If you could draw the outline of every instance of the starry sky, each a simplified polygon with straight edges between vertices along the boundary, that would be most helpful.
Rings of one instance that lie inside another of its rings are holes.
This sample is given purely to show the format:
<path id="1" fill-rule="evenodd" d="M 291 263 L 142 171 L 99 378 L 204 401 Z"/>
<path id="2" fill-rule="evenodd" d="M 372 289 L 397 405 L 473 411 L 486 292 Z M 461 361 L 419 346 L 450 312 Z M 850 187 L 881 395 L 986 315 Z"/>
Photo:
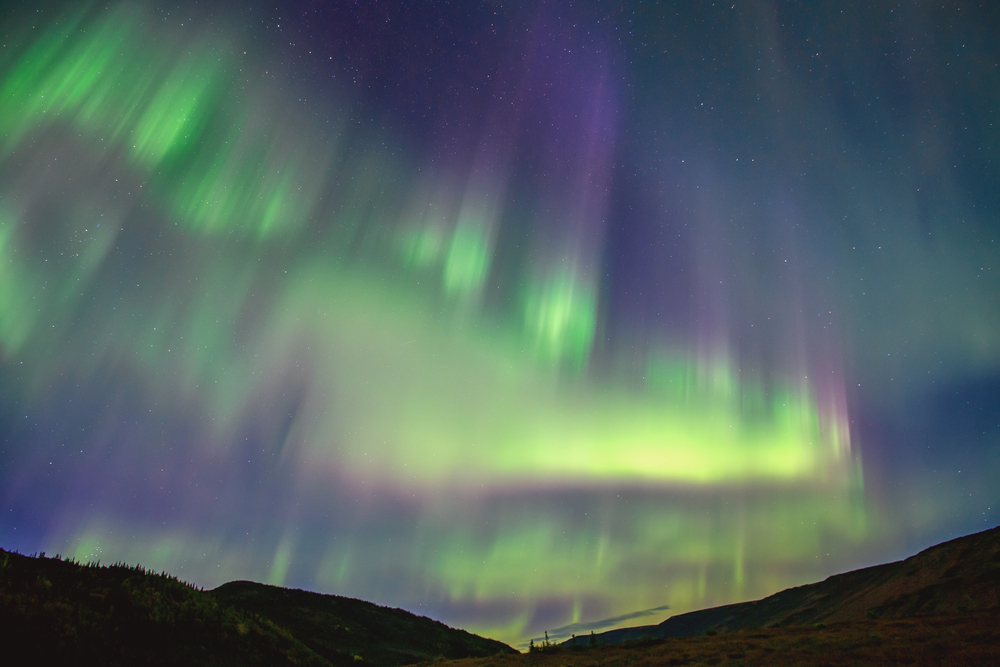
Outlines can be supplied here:
<path id="1" fill-rule="evenodd" d="M 1000 457 L 1000 8 L 990 2 L 554 2 L 292 2 L 123 3 L 5 2 L 0 37 L 0 547 L 92 561 L 140 563 L 207 588 L 241 578 L 360 598 L 410 611 L 520 646 L 548 631 L 552 639 L 662 620 L 675 613 L 754 598 L 850 569 L 898 559 L 936 542 L 998 525 Z"/>

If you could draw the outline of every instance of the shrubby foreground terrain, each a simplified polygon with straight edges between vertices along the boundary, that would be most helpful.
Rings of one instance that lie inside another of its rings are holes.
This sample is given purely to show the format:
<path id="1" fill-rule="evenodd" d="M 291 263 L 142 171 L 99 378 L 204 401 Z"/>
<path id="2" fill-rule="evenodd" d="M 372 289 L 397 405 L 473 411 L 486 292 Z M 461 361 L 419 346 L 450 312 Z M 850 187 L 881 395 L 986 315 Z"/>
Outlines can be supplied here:
<path id="1" fill-rule="evenodd" d="M 231 582 L 211 591 L 202 591 L 171 576 L 149 572 L 140 567 L 83 565 L 57 558 L 31 557 L 0 550 L 0 623 L 5 639 L 4 654 L 9 658 L 67 664 L 81 660 L 98 664 L 309 665 L 402 665 L 431 659 L 481 656 L 517 652 L 505 644 L 451 628 L 427 618 L 357 600 L 247 582 Z"/>
<path id="2" fill-rule="evenodd" d="M 524 655 L 502 643 L 448 627 L 431 619 L 357 600 L 240 581 L 206 592 L 169 576 L 126 565 L 83 565 L 57 558 L 31 557 L 0 550 L 0 618 L 6 657 L 15 660 L 54 663 L 247 665 L 398 665 L 447 661 L 462 667 L 641 665 L 1000 665 L 1000 527 L 934 546 L 906 560 L 833 576 L 824 581 L 783 591 L 765 599 L 677 615 L 658 625 L 616 630 L 558 645 L 546 642 Z"/>

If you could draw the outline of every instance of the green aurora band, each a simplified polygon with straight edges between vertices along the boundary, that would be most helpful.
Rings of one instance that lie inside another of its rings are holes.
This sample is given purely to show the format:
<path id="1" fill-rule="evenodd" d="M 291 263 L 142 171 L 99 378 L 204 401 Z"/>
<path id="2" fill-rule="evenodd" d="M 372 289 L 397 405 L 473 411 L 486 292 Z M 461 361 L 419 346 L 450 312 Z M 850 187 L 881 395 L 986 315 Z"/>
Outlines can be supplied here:
<path id="1" fill-rule="evenodd" d="M 312 117 L 277 100 L 256 63 L 227 42 L 162 34 L 146 27 L 141 10 L 121 9 L 66 17 L 4 61 L 0 83 L 0 158 L 15 177 L 0 193 L 0 347 L 5 367 L 23 366 L 17 400 L 35 405 L 56 381 L 85 386 L 96 376 L 118 373 L 140 378 L 151 403 L 198 415 L 198 461 L 226 462 L 248 416 L 294 376 L 306 387 L 275 454 L 305 490 L 348 478 L 371 492 L 411 497 L 416 521 L 395 536 L 355 529 L 306 538 L 293 511 L 260 518 L 270 538 L 240 546 L 213 536 L 219 510 L 160 528 L 110 507 L 71 511 L 52 531 L 50 549 L 86 559 L 138 561 L 208 586 L 236 577 L 300 585 L 412 608 L 429 603 L 446 622 L 515 643 L 549 629 L 666 605 L 674 612 L 763 595 L 810 578 L 824 567 L 804 565 L 841 539 L 856 544 L 870 529 L 858 455 L 852 452 L 842 378 L 772 377 L 742 366 L 723 340 L 691 350 L 665 345 L 649 353 L 641 383 L 587 373 L 600 324 L 599 289 L 578 253 L 556 266 L 533 265 L 510 309 L 499 313 L 487 305 L 505 188 L 485 182 L 455 189 L 444 182 L 386 197 L 387 184 L 404 179 L 408 163 L 385 152 L 347 150 L 347 134 L 331 139 Z M 99 188 L 72 190 L 73 206 L 40 234 L 32 229 L 48 186 L 32 156 L 68 153 Z M 156 226 L 156 249 L 128 279 L 121 276 L 122 244 L 135 225 Z M 578 491 L 587 498 L 571 511 L 544 498 Z M 407 214 L 429 189 L 440 214 Z M 406 573 L 390 585 L 378 572 Z"/>

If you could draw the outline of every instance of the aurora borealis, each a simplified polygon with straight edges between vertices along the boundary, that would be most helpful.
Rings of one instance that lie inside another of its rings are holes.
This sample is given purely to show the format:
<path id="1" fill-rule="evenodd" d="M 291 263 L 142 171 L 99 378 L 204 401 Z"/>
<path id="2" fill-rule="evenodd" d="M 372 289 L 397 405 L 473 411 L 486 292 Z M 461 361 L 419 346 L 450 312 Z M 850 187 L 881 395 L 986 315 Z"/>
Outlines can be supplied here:
<path id="1" fill-rule="evenodd" d="M 673 613 L 759 597 L 847 569 L 898 558 L 942 539 L 994 526 L 1000 475 L 1000 286 L 996 273 L 999 191 L 993 158 L 1000 145 L 1000 9 L 974 4 L 877 3 L 852 10 L 835 3 L 558 3 L 360 6 L 306 1 L 272 4 L 5 3 L 0 78 L 0 547 L 140 564 L 206 587 L 245 578 L 366 599 L 519 645 L 547 630 L 553 639 L 617 626 L 656 623 Z"/>

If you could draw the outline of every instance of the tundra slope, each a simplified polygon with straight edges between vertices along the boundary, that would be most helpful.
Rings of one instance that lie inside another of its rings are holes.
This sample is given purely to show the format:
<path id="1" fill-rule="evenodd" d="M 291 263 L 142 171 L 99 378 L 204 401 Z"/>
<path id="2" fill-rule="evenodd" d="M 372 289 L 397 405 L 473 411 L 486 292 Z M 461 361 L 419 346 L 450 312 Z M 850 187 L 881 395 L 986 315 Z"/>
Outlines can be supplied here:
<path id="1" fill-rule="evenodd" d="M 643 638 L 663 638 L 696 636 L 710 631 L 727 632 L 757 628 L 812 625 L 880 619 L 901 619 L 921 615 L 959 614 L 1000 609 L 1000 526 L 936 545 L 904 560 L 870 567 L 832 576 L 821 582 L 788 589 L 759 600 L 716 607 L 673 616 L 659 624 L 612 630 L 596 635 L 599 643 L 612 644 Z"/>

